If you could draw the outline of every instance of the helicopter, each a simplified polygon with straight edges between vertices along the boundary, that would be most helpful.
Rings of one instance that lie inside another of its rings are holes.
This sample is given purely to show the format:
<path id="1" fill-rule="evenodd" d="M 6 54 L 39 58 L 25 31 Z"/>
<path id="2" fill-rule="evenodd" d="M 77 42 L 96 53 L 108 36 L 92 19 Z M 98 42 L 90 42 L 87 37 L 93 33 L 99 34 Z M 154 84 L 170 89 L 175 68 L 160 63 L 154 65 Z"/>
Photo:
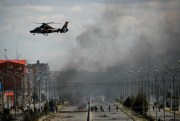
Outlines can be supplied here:
<path id="1" fill-rule="evenodd" d="M 34 29 L 29 32 L 34 34 L 32 35 L 39 34 L 43 34 L 47 36 L 48 36 L 49 32 L 50 33 L 58 32 L 56 33 L 60 32 L 58 33 L 65 33 L 69 30 L 68 29 L 67 27 L 69 22 L 67 21 L 66 21 L 63 26 L 62 28 L 54 28 L 48 25 L 51 24 L 60 24 L 58 23 L 53 22 L 45 23 L 35 23 L 38 24 L 43 24 L 41 26 L 37 27 Z"/>

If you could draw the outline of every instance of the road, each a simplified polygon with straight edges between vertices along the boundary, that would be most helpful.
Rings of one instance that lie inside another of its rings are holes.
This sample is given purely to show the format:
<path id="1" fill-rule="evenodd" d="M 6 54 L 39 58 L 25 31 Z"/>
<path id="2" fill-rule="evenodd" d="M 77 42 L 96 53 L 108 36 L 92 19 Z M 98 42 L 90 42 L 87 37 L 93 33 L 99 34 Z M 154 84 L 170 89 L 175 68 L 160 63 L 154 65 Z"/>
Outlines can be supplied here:
<path id="1" fill-rule="evenodd" d="M 174 118 L 174 114 L 172 112 L 166 111 L 165 114 L 165 120 L 168 121 L 172 121 L 173 117 Z M 157 107 L 157 117 L 158 119 L 161 118 L 159 119 L 164 120 L 164 110 L 160 109 L 160 111 Z M 155 107 L 153 112 L 153 106 L 150 106 L 150 114 L 154 117 L 156 117 L 156 109 Z M 177 115 L 175 117 L 176 117 L 176 121 L 180 121 L 180 115 L 175 114 Z"/>
<path id="2" fill-rule="evenodd" d="M 101 101 L 93 101 L 95 102 L 91 102 L 91 106 L 96 106 L 98 107 L 98 111 L 96 112 L 94 111 L 90 113 L 90 117 L 91 121 L 115 121 L 113 120 L 122 121 L 133 121 L 132 119 L 120 110 L 118 110 L 120 109 L 116 110 L 116 105 L 115 107 L 114 103 L 110 102 L 112 103 Z M 102 105 L 103 111 L 100 110 L 100 108 Z M 110 112 L 109 109 L 109 104 L 110 106 Z"/>
<path id="3" fill-rule="evenodd" d="M 115 121 L 113 120 L 120 121 L 132 121 L 132 119 L 120 110 L 116 111 L 116 106 L 112 103 L 96 101 L 97 102 L 91 102 L 90 106 L 98 106 L 99 109 L 101 105 L 102 106 L 104 111 L 103 112 L 99 110 L 96 112 L 94 111 L 90 112 L 90 121 Z M 46 119 L 50 121 L 87 121 L 87 116 L 88 114 L 87 109 L 87 105 L 83 110 L 78 108 L 78 106 L 70 106 L 58 112 L 48 116 Z M 109 111 L 109 104 L 111 107 L 111 111 Z"/>
<path id="4" fill-rule="evenodd" d="M 48 117 L 47 119 L 49 119 L 51 121 L 86 121 L 87 119 L 87 109 L 83 111 L 80 109 L 78 109 L 78 106 L 71 106 L 67 108 L 62 110 L 57 113 L 53 115 Z"/>

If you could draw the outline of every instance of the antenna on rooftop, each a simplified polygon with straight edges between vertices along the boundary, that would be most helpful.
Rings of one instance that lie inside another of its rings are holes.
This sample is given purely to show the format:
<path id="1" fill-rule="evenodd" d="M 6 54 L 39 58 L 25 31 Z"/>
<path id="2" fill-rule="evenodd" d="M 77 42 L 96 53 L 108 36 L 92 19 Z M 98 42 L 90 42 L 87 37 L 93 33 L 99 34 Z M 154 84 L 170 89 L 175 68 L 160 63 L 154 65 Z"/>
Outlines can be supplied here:
<path id="1" fill-rule="evenodd" d="M 6 60 L 8 60 L 7 54 L 7 50 L 5 49 L 4 48 L 5 53 L 4 54 Z"/>
<path id="2" fill-rule="evenodd" d="M 20 54 L 18 54 L 18 50 L 16 45 L 16 60 L 19 60 L 20 56 Z"/>

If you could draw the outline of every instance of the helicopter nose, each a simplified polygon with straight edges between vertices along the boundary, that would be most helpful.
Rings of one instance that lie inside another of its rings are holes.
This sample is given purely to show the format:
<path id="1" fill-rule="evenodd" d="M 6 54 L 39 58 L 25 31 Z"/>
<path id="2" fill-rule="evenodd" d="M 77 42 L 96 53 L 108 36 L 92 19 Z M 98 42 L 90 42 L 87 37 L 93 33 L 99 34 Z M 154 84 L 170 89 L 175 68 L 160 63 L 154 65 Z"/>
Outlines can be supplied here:
<path id="1" fill-rule="evenodd" d="M 31 30 L 30 33 L 33 33 L 33 30 Z"/>

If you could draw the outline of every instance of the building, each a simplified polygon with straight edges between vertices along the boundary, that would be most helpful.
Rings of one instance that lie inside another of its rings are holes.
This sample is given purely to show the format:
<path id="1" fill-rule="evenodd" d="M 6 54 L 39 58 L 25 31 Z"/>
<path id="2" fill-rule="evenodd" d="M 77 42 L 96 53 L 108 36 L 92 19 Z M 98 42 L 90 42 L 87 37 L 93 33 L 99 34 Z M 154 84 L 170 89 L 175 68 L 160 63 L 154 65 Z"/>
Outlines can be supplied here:
<path id="1" fill-rule="evenodd" d="M 45 83 L 42 83 L 46 80 L 44 79 L 47 78 L 49 71 L 49 65 L 46 63 L 40 63 L 39 59 L 37 62 L 38 63 L 31 64 L 27 64 L 26 69 L 27 67 L 28 72 L 27 70 L 28 74 L 27 76 L 28 78 L 28 92 L 29 90 L 28 94 L 32 96 L 30 97 L 33 97 L 33 93 L 35 93 L 39 95 L 37 96 L 41 95 L 41 92 L 44 91 L 45 91 Z M 33 99 L 30 101 L 35 103 L 35 101 L 33 101 Z"/>
<path id="2" fill-rule="evenodd" d="M 26 60 L 0 60 L 0 74 L 1 88 L 2 86 L 1 93 L 1 101 L 4 105 L 5 107 L 10 108 L 11 106 L 15 106 L 15 105 L 15 101 L 17 105 L 16 106 L 20 106 L 22 105 L 26 95 L 27 89 L 26 70 L 25 72 L 26 64 Z"/>

